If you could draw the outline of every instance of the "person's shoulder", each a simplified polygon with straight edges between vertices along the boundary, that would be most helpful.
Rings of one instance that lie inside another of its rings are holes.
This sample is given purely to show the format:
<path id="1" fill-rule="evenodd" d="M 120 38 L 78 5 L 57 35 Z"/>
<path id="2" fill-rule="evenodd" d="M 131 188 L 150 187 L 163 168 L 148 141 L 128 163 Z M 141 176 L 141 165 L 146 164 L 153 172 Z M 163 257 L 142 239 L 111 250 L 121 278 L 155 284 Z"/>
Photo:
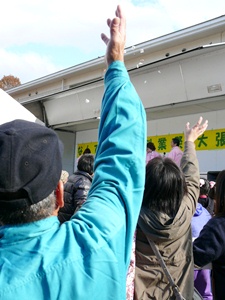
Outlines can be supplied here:
<path id="1" fill-rule="evenodd" d="M 221 230 L 221 226 L 224 230 L 224 235 L 225 233 L 225 219 L 224 215 L 223 217 L 217 216 L 212 217 L 209 221 L 208 220 L 207 227 L 210 229 L 214 231 L 219 231 Z"/>
<path id="2" fill-rule="evenodd" d="M 203 211 L 205 215 L 211 219 L 212 217 L 210 213 L 207 209 L 208 208 L 203 207 Z"/>
<path id="3" fill-rule="evenodd" d="M 87 172 L 78 170 L 75 174 L 77 179 L 87 179 L 88 177 L 89 180 L 92 179 L 91 175 Z"/>
<path id="4" fill-rule="evenodd" d="M 178 146 L 176 146 L 176 150 L 179 152 L 182 152 L 183 154 L 183 150 Z"/>
<path id="5" fill-rule="evenodd" d="M 154 152 L 156 157 L 160 157 L 161 155 L 159 152 L 155 151 Z"/>
<path id="6" fill-rule="evenodd" d="M 214 220 L 215 223 L 220 224 L 225 224 L 225 216 L 216 216 L 211 219 Z"/>
<path id="7" fill-rule="evenodd" d="M 173 147 L 167 154 L 167 156 L 169 156 L 174 153 L 175 149 L 175 147 Z"/>
<path id="8" fill-rule="evenodd" d="M 71 188 L 71 186 L 76 186 L 79 181 L 83 180 L 84 176 L 80 174 L 76 171 L 76 172 L 69 176 L 68 180 L 64 186 L 65 191 L 66 190 Z"/>
<path id="9" fill-rule="evenodd" d="M 204 207 L 202 205 L 202 220 L 205 224 L 210 220 L 211 220 L 212 217 L 208 210 Z"/>
<path id="10" fill-rule="evenodd" d="M 76 180 L 77 175 L 76 177 L 76 172 L 72 174 L 71 174 L 68 179 L 67 183 L 69 182 L 73 183 L 71 182 L 75 182 L 73 181 Z"/>

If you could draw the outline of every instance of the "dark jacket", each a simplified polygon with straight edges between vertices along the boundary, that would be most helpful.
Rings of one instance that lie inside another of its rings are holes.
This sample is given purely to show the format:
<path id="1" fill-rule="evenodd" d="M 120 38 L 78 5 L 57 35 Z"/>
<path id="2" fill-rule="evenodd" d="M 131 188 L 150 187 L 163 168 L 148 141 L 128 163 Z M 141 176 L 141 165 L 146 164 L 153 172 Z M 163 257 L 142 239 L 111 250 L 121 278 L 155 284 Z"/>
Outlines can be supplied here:
<path id="1" fill-rule="evenodd" d="M 195 240 L 193 245 L 194 261 L 197 266 L 202 267 L 208 263 L 212 262 L 212 270 L 213 278 L 214 294 L 215 300 L 223 300 L 225 296 L 225 217 L 213 217 L 204 227 L 200 233 L 199 237 Z"/>
<path id="2" fill-rule="evenodd" d="M 193 267 L 191 220 L 196 208 L 199 192 L 199 173 L 198 162 L 196 156 L 194 143 L 189 142 L 185 142 L 185 150 L 181 162 L 181 169 L 183 170 L 187 183 L 188 193 L 183 199 L 179 209 L 174 219 L 165 214 L 159 212 L 157 213 L 147 208 L 142 207 L 138 223 L 142 225 L 143 232 L 138 226 L 137 230 L 136 247 L 136 262 L 135 285 L 135 299 L 142 300 L 152 299 L 161 300 L 175 299 L 167 279 L 158 261 L 147 240 L 146 236 L 153 240 L 159 249 L 162 256 L 173 278 L 178 285 L 182 294 L 187 300 L 191 300 L 193 295 L 194 281 L 193 276 L 194 272 Z"/>
<path id="3" fill-rule="evenodd" d="M 203 207 L 207 209 L 207 210 L 210 214 L 212 217 L 214 213 L 214 200 L 209 197 L 204 198 L 200 196 L 198 200 L 198 201 Z"/>
<path id="4" fill-rule="evenodd" d="M 58 217 L 60 222 L 62 223 L 69 220 L 71 217 L 82 205 L 85 202 L 92 183 L 92 176 L 85 172 L 77 170 L 75 173 L 70 176 L 69 177 L 64 187 L 64 207 L 62 207 L 59 211 Z"/>

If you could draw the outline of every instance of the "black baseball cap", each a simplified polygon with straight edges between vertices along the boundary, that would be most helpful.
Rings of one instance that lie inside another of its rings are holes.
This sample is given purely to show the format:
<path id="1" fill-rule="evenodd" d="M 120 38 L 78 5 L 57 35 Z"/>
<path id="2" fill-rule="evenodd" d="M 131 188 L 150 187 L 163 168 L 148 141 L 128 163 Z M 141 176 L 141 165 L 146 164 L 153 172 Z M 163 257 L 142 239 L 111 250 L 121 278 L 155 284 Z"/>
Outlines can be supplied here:
<path id="1" fill-rule="evenodd" d="M 32 205 L 44 199 L 48 196 L 56 189 L 62 170 L 62 163 L 63 145 L 55 132 L 51 129 L 37 123 L 21 120 L 15 120 L 1 125 L 0 126 L 0 209 L 17 209 Z"/>

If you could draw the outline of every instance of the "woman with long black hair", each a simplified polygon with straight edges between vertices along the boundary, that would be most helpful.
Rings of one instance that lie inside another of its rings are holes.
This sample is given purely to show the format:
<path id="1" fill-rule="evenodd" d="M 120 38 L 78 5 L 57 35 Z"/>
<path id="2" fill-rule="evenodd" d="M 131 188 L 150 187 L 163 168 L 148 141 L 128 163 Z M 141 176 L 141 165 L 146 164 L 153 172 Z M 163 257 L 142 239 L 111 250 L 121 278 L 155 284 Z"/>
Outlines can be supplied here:
<path id="1" fill-rule="evenodd" d="M 145 187 L 141 211 L 138 222 L 136 243 L 135 300 L 145 300 L 149 299 L 162 300 L 175 299 L 175 295 L 153 250 L 150 246 L 148 240 L 153 241 L 158 249 L 171 275 L 178 287 L 183 297 L 188 300 L 192 300 L 194 289 L 194 276 L 192 244 L 191 220 L 195 211 L 199 195 L 199 170 L 194 141 L 206 130 L 208 122 L 202 123 L 202 118 L 191 128 L 187 122 L 185 133 L 185 139 L 184 152 L 181 162 L 181 168 L 170 158 L 157 157 L 151 160 L 146 167 L 146 176 Z"/>

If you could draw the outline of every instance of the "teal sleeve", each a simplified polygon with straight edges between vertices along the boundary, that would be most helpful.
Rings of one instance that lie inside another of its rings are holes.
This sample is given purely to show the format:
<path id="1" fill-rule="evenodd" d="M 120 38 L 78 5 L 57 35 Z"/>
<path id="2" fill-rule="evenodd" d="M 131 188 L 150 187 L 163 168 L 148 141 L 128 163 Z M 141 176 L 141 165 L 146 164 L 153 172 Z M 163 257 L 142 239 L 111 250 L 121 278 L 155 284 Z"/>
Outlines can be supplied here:
<path id="1" fill-rule="evenodd" d="M 146 115 L 142 103 L 131 82 L 129 76 L 123 63 L 118 61 L 111 64 L 105 76 L 105 92 L 103 97 L 100 124 L 99 129 L 98 146 L 95 161 L 94 177 L 91 189 L 89 193 L 89 199 L 95 201 L 97 206 L 101 202 L 99 214 L 100 216 L 99 226 L 104 227 L 104 231 L 113 236 L 121 227 L 125 227 L 125 243 L 126 247 L 125 252 L 125 259 L 127 264 L 129 263 L 132 240 L 137 221 L 142 201 L 145 179 L 146 134 Z"/>

